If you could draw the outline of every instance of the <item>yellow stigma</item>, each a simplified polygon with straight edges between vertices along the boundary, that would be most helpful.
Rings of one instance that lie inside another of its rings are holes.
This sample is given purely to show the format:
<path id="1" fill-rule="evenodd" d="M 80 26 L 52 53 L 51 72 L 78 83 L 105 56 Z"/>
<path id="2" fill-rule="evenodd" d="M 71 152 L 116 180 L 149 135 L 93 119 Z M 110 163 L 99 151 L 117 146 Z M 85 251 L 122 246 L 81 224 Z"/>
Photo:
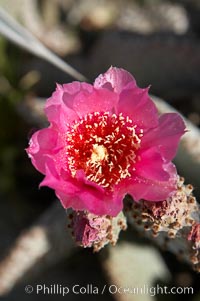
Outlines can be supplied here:
<path id="1" fill-rule="evenodd" d="M 95 163 L 100 162 L 104 160 L 107 160 L 108 158 L 108 153 L 106 147 L 105 147 L 102 145 L 94 144 L 93 146 L 93 150 L 91 156 L 91 163 Z"/>

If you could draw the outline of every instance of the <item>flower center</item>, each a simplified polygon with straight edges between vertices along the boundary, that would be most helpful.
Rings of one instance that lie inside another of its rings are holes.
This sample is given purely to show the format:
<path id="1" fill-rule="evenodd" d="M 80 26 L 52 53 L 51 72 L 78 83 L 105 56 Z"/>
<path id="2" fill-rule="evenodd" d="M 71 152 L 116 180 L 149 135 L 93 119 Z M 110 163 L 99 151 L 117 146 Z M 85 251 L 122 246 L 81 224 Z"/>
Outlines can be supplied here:
<path id="1" fill-rule="evenodd" d="M 107 150 L 104 145 L 102 145 L 94 144 L 93 146 L 93 150 L 91 156 L 91 162 L 95 163 L 96 162 L 102 162 L 102 160 L 107 160 L 108 158 L 108 154 Z"/>
<path id="2" fill-rule="evenodd" d="M 124 117 L 121 112 L 119 115 L 114 114 L 94 112 L 86 115 L 85 117 L 71 125 L 66 135 L 66 144 L 67 166 L 73 176 L 75 176 L 77 170 L 83 169 L 88 179 L 104 187 L 112 188 L 112 186 L 118 184 L 121 180 L 130 176 L 130 170 L 134 170 L 134 164 L 137 159 L 137 151 L 140 147 L 141 139 L 143 135 L 143 130 L 137 130 L 137 127 L 129 117 Z"/>

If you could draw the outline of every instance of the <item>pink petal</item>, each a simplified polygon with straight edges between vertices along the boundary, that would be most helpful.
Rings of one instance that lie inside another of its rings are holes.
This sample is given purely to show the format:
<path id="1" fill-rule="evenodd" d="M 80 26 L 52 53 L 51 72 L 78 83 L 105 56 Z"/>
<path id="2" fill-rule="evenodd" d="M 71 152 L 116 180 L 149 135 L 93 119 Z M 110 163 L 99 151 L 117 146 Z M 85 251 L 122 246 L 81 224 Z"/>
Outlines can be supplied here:
<path id="1" fill-rule="evenodd" d="M 127 193 L 131 195 L 135 201 L 140 201 L 138 200 L 144 199 L 148 201 L 160 201 L 164 200 L 170 196 L 177 188 L 177 175 L 175 166 L 170 162 L 170 163 L 165 164 L 164 169 L 169 175 L 169 180 L 165 181 L 158 181 L 150 179 L 137 176 L 127 181 Z"/>
<path id="2" fill-rule="evenodd" d="M 159 119 L 159 126 L 155 128 L 150 130 L 146 133 L 142 139 L 142 142 L 141 147 L 144 149 L 154 146 L 158 146 L 163 156 L 166 160 L 170 160 L 173 159 L 177 151 L 178 146 L 180 138 L 184 133 L 185 131 L 185 125 L 183 119 L 176 113 L 167 113 L 162 115 L 161 115 Z"/>
<path id="3" fill-rule="evenodd" d="M 53 160 L 48 159 L 46 162 L 46 169 L 45 173 L 46 175 L 40 186 L 47 186 L 55 190 L 57 196 L 60 200 L 64 208 L 68 208 L 71 207 L 75 210 L 87 210 L 93 213 L 98 215 L 109 214 L 113 216 L 117 215 L 122 208 L 122 197 L 113 192 L 107 196 L 104 189 L 95 183 L 88 180 L 85 176 L 83 171 L 77 172 L 77 178 L 72 178 L 66 171 L 64 175 L 60 176 L 55 168 Z"/>
<path id="4" fill-rule="evenodd" d="M 63 132 L 67 130 L 67 125 L 76 120 L 84 116 L 89 113 L 96 112 L 96 111 L 103 112 L 107 111 L 112 112 L 116 111 L 116 107 L 118 100 L 118 95 L 114 93 L 109 90 L 101 88 L 96 90 L 92 85 L 85 83 L 74 82 L 70 84 L 66 84 L 62 86 L 58 85 L 56 90 L 53 94 L 51 98 L 48 99 L 45 108 L 45 112 L 48 118 L 49 122 L 56 124 L 59 129 L 63 131 Z"/>
<path id="5" fill-rule="evenodd" d="M 73 104 L 73 108 L 75 112 L 77 112 L 80 118 L 89 113 L 96 112 L 115 112 L 116 110 L 115 108 L 117 104 L 118 100 L 118 96 L 114 93 L 106 89 L 94 89 L 93 87 L 92 91 L 89 92 L 85 90 L 81 90 L 76 96 L 74 96 Z"/>
<path id="6" fill-rule="evenodd" d="M 158 116 L 157 109 L 155 105 L 148 95 L 148 88 L 146 89 L 141 89 L 137 87 L 130 89 L 125 89 L 120 95 L 120 99 L 118 105 L 118 113 L 123 113 L 123 115 L 128 116 L 133 120 L 136 125 L 145 130 L 158 125 Z"/>
<path id="7" fill-rule="evenodd" d="M 97 88 L 104 88 L 108 89 L 117 93 L 119 93 L 125 88 L 127 84 L 131 83 L 133 87 L 136 86 L 136 83 L 134 78 L 130 73 L 123 69 L 114 67 L 110 67 L 107 72 L 98 76 L 95 81 L 94 83 L 94 87 Z"/>
<path id="8" fill-rule="evenodd" d="M 58 128 L 62 131 L 66 131 L 67 127 L 67 123 L 70 123 L 77 119 L 78 119 L 78 117 L 75 111 L 66 105 L 63 100 L 64 91 L 62 87 L 63 86 L 57 85 L 56 91 L 51 95 L 53 96 L 49 98 L 46 103 L 45 108 L 45 112 L 47 116 L 49 122 L 57 125 Z"/>
<path id="9" fill-rule="evenodd" d="M 169 178 L 169 173 L 165 171 L 164 166 L 164 162 L 165 163 L 161 155 L 156 147 L 151 147 L 153 148 L 148 149 L 145 151 L 141 151 L 139 155 L 141 160 L 137 162 L 134 167 L 135 167 L 134 175 L 138 176 L 139 177 L 146 178 L 151 180 L 160 181 L 167 181 Z"/>
<path id="10" fill-rule="evenodd" d="M 40 182 L 40 187 L 47 186 L 53 189 L 55 189 L 55 191 L 59 191 L 66 195 L 66 193 L 70 196 L 71 196 L 79 192 L 80 189 L 77 186 L 75 181 L 65 181 L 57 172 L 54 165 L 53 160 L 48 160 L 45 165 L 46 169 L 45 173 L 45 177 L 41 183 Z M 70 176 L 69 174 L 69 178 L 70 180 Z"/>
<path id="11" fill-rule="evenodd" d="M 93 86 L 91 84 L 83 82 L 73 81 L 72 83 L 64 84 L 62 85 L 64 93 L 66 93 L 73 96 L 74 95 L 75 95 L 81 91 L 79 90 L 85 90 L 89 92 L 92 92 L 93 88 Z"/>
<path id="12" fill-rule="evenodd" d="M 29 146 L 26 150 L 28 154 L 32 161 L 32 163 L 35 167 L 39 171 L 44 174 L 45 172 L 45 166 L 46 158 L 47 156 L 55 154 L 57 149 L 57 136 L 58 138 L 57 132 L 50 128 L 46 128 L 36 132 L 33 134 L 31 139 L 30 140 Z"/>
<path id="13" fill-rule="evenodd" d="M 99 112 L 110 111 L 112 112 L 118 101 L 118 96 L 114 93 L 106 89 L 100 88 L 102 89 L 95 89 L 92 85 L 87 83 L 82 83 L 74 82 L 71 84 L 67 84 L 63 85 L 64 93 L 62 99 L 67 108 L 71 109 L 76 112 L 79 117 L 82 117 L 89 113 L 99 111 Z"/>
<path id="14" fill-rule="evenodd" d="M 93 86 L 90 84 L 82 82 L 83 83 L 77 82 L 75 80 L 75 82 L 63 85 L 63 97 L 62 99 L 66 106 L 71 109 L 74 110 L 74 99 L 77 95 L 83 91 L 89 94 L 93 92 Z"/>
<path id="15" fill-rule="evenodd" d="M 87 210 L 92 213 L 98 215 L 105 215 L 116 216 L 122 209 L 123 205 L 122 200 L 123 202 L 123 198 L 112 197 L 112 195 L 109 199 L 105 194 L 97 194 L 95 190 L 95 194 L 91 191 L 87 188 L 89 187 L 83 189 L 78 193 L 71 195 L 67 195 L 64 193 L 60 191 L 56 191 L 56 195 L 60 200 L 64 208 L 72 208 L 75 210 Z"/>

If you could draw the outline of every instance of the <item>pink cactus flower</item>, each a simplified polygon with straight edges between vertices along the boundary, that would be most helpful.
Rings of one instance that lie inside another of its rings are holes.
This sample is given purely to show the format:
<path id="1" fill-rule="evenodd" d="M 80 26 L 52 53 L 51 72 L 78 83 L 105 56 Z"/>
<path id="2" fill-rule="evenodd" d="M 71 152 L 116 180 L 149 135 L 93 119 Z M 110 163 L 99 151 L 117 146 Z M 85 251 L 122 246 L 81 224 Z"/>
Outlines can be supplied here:
<path id="1" fill-rule="evenodd" d="M 65 209 L 71 207 L 75 210 L 86 210 L 97 215 L 107 215 L 116 216 L 123 207 L 123 199 L 126 194 L 130 194 L 136 202 L 142 199 L 150 201 L 160 201 L 166 199 L 176 190 L 177 180 L 177 174 L 175 166 L 171 162 L 176 153 L 180 138 L 185 131 L 185 125 L 181 117 L 175 113 L 164 114 L 159 116 L 156 108 L 148 93 L 148 88 L 144 89 L 137 87 L 135 79 L 125 70 L 111 67 L 106 73 L 98 76 L 93 85 L 86 83 L 74 82 L 57 86 L 56 90 L 46 103 L 45 112 L 50 123 L 49 127 L 35 132 L 30 140 L 29 146 L 26 150 L 36 169 L 46 176 L 40 185 L 53 188 Z"/>

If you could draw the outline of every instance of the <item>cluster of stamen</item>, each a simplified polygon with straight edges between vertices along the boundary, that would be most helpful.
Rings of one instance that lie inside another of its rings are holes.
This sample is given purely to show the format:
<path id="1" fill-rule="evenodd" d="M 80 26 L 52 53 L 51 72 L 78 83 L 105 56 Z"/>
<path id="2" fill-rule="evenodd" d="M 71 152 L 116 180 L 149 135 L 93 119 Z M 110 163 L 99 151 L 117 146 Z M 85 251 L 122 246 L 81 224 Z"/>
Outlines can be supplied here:
<path id="1" fill-rule="evenodd" d="M 87 178 L 91 181 L 95 182 L 103 187 L 111 187 L 119 183 L 123 179 L 130 176 L 130 170 L 134 170 L 134 164 L 137 159 L 137 150 L 139 149 L 143 132 L 142 130 L 138 130 L 129 117 L 124 117 L 121 113 L 118 115 L 105 112 L 103 113 L 95 112 L 86 115 L 85 117 L 71 125 L 66 135 L 66 153 L 68 169 L 71 171 L 72 176 L 76 176 L 76 171 L 82 169 L 85 173 Z"/>

